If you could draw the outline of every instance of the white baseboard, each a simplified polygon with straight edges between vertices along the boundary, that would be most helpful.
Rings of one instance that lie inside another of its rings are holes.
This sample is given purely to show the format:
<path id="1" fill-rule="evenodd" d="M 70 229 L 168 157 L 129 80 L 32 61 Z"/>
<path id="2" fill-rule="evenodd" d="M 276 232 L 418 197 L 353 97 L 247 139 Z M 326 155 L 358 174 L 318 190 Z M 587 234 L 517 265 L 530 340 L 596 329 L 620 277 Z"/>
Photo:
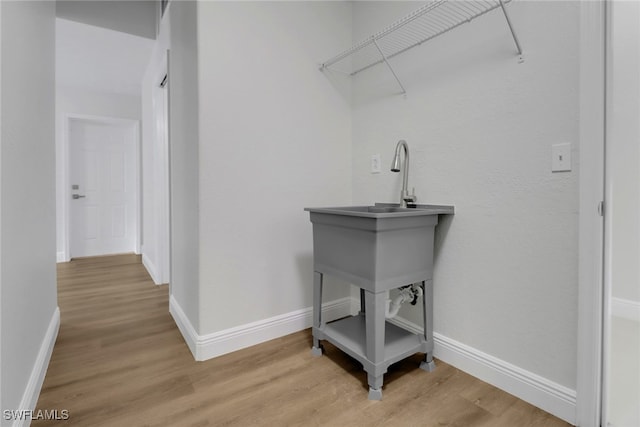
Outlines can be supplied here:
<path id="1" fill-rule="evenodd" d="M 196 360 L 200 360 L 197 356 L 197 345 L 199 337 L 195 329 L 177 301 L 175 299 L 173 295 L 170 295 L 169 300 L 169 311 L 172 316 L 188 347 Z"/>
<path id="2" fill-rule="evenodd" d="M 143 265 L 146 269 L 155 284 L 159 285 L 163 283 L 158 279 L 158 275 L 157 268 L 153 262 L 151 261 L 147 255 L 143 253 L 142 256 L 142 263 Z"/>
<path id="3" fill-rule="evenodd" d="M 67 262 L 70 260 L 64 255 L 66 254 L 62 251 L 56 253 L 56 262 L 58 263 Z"/>
<path id="4" fill-rule="evenodd" d="M 619 298 L 611 298 L 611 312 L 612 316 L 626 319 L 638 322 L 640 322 L 640 302 L 636 301 Z"/>
<path id="5" fill-rule="evenodd" d="M 264 342 L 311 327 L 312 323 L 312 308 L 310 307 L 214 333 L 203 335 L 198 335 L 176 300 L 171 295 L 170 300 L 170 311 L 187 344 L 196 360 L 202 361 Z M 352 314 L 352 298 L 346 297 L 341 299 L 323 303 L 322 317 L 328 321 L 338 319 Z"/>
<path id="6" fill-rule="evenodd" d="M 27 411 L 34 410 L 36 406 L 44 380 L 52 353 L 58 334 L 60 323 L 60 312 L 58 307 L 56 307 L 41 345 L 25 391 L 21 400 L 19 410 Z M 13 427 L 21 427 L 30 425 L 30 420 L 26 419 L 14 420 Z"/>
<path id="7" fill-rule="evenodd" d="M 511 394 L 568 422 L 575 425 L 576 421 L 576 391 L 566 387 L 483 352 L 440 334 L 434 332 L 434 354 L 436 358 Z M 422 327 L 405 319 L 397 317 L 389 321 L 416 333 L 422 333 Z"/>

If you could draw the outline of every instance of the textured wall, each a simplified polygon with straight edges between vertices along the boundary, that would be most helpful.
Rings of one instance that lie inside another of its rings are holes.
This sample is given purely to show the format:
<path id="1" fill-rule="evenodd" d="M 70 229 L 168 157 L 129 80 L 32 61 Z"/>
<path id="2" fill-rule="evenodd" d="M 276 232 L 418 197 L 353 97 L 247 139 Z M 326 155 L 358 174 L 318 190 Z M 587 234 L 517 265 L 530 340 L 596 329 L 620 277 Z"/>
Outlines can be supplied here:
<path id="1" fill-rule="evenodd" d="M 317 68 L 318 62 L 351 42 L 351 5 L 341 2 L 201 2 L 199 6 L 198 20 L 200 111 L 200 224 L 201 334 L 210 333 L 312 306 L 312 274 L 311 222 L 303 207 L 349 203 L 351 199 L 351 122 L 349 101 Z M 348 295 L 343 286 L 342 293 L 328 289 L 327 300 Z"/>
<path id="2" fill-rule="evenodd" d="M 610 98 L 611 116 L 608 123 L 607 156 L 607 168 L 608 176 L 607 193 L 611 216 L 609 231 L 611 235 L 611 266 L 612 296 L 640 303 L 640 269 L 637 264 L 640 257 L 640 154 L 638 115 L 640 111 L 640 81 L 637 76 L 640 69 L 640 58 L 638 54 L 629 54 L 629 52 L 640 52 L 639 36 L 640 7 L 634 2 L 616 2 L 612 12 L 611 59 L 610 69 L 612 82 L 610 89 Z"/>
<path id="3" fill-rule="evenodd" d="M 200 302 L 199 283 L 199 244 L 200 240 L 199 231 L 200 216 L 199 209 L 199 130 L 198 99 L 199 95 L 198 78 L 197 23 L 198 3 L 190 1 L 175 1 L 169 9 L 171 23 L 169 72 L 171 89 L 169 100 L 170 163 L 171 219 L 171 272 L 170 291 L 196 330 L 199 331 L 199 306 Z"/>
<path id="4" fill-rule="evenodd" d="M 578 209 L 578 19 L 578 2 L 514 2 L 508 7 L 525 51 L 525 63 L 518 64 L 515 48 L 502 15 L 496 11 L 392 60 L 409 93 L 400 97 L 394 79 L 382 65 L 354 77 L 353 146 L 353 191 L 355 204 L 397 200 L 402 177 L 388 171 L 396 141 L 406 138 L 411 150 L 410 186 L 415 186 L 419 202 L 456 205 L 455 217 L 442 218 L 436 235 L 435 284 L 435 331 L 568 387 L 575 388 L 577 311 Z M 356 2 L 354 6 L 354 40 L 362 39 L 420 5 L 414 2 Z M 574 165 L 572 173 L 551 173 L 551 145 L 572 142 Z M 371 154 L 381 153 L 384 172 L 376 176 L 369 173 Z M 402 315 L 421 325 L 418 310 L 407 310 Z"/>
<path id="5" fill-rule="evenodd" d="M 1 80 L 0 189 L 1 220 L 0 225 L 0 251 L 2 255 L 0 264 L 1 308 L 1 339 L 0 370 L 2 375 L 0 408 L 5 409 L 33 409 L 19 407 L 56 307 L 55 230 L 55 130 L 54 116 L 55 106 L 54 55 L 55 25 L 55 5 L 51 2 L 2 2 L 0 29 Z M 3 418 L 2 425 L 8 425 L 8 421 Z"/>

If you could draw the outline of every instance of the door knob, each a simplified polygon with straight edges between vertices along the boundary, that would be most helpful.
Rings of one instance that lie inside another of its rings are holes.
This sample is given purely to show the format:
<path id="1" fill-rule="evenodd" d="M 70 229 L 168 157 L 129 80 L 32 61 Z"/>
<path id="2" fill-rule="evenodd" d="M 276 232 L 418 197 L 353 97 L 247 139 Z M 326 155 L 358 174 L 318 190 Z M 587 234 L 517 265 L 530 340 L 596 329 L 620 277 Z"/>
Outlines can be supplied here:
<path id="1" fill-rule="evenodd" d="M 72 199 L 78 199 L 87 197 L 85 195 L 73 194 L 72 195 Z"/>

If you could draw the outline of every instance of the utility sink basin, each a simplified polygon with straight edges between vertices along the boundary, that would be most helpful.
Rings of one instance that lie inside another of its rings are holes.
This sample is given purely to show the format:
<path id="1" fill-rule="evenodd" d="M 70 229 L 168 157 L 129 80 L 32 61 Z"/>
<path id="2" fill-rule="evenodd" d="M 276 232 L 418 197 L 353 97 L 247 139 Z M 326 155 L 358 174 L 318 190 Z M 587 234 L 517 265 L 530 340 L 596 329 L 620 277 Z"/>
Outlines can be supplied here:
<path id="1" fill-rule="evenodd" d="M 438 214 L 454 214 L 454 206 L 424 205 L 414 205 L 405 209 L 393 204 L 378 203 L 372 206 L 358 206 L 315 208 L 305 208 L 310 214 L 310 219 L 313 225 L 314 271 L 341 278 L 370 292 L 377 293 L 409 284 L 432 279 L 433 260 L 434 230 L 438 222 Z"/>
<path id="2" fill-rule="evenodd" d="M 426 205 L 412 205 L 411 207 L 403 208 L 393 204 L 376 203 L 374 206 L 356 206 L 338 207 L 316 208 L 305 208 L 305 210 L 311 212 L 332 214 L 336 215 L 357 216 L 369 218 L 384 218 L 395 217 L 418 216 L 444 214 L 454 214 L 454 206 Z"/>

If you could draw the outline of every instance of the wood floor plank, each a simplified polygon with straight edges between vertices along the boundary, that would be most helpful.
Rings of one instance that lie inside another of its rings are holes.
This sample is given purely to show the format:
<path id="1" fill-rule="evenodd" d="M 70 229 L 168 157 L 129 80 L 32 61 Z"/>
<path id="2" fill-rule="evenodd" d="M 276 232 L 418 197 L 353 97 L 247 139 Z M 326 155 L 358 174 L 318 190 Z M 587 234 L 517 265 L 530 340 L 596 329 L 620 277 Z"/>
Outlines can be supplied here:
<path id="1" fill-rule="evenodd" d="M 136 255 L 118 255 L 110 257 L 82 258 L 58 265 L 58 298 L 61 311 L 61 327 L 37 407 L 43 410 L 69 410 L 69 420 L 34 420 L 32 426 L 177 426 L 181 427 L 228 426 L 381 426 L 560 427 L 568 424 L 439 360 L 435 371 L 428 373 L 419 369 L 420 354 L 391 366 L 385 377 L 384 400 L 368 401 L 366 377 L 359 363 L 327 342 L 323 358 L 310 355 L 311 337 L 307 330 L 203 362 L 194 360 L 168 311 L 168 287 L 154 285 Z"/>

